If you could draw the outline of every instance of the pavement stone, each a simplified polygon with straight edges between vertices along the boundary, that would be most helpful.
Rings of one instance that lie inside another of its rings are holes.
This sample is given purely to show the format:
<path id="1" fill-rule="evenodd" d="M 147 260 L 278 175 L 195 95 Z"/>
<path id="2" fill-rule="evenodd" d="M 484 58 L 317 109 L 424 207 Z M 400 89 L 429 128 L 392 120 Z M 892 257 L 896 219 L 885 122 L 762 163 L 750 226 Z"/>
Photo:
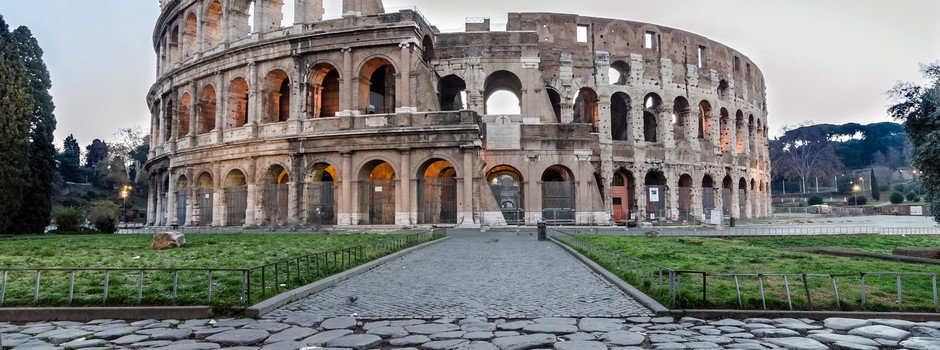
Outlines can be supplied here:
<path id="1" fill-rule="evenodd" d="M 318 345 L 325 344 L 331 340 L 353 333 L 353 330 L 344 329 L 339 330 L 326 331 L 315 334 L 312 336 L 304 339 L 303 343 L 310 345 Z"/>
<path id="2" fill-rule="evenodd" d="M 378 344 L 382 341 L 382 338 L 378 336 L 370 334 L 352 334 L 331 340 L 327 344 L 329 347 L 348 348 L 359 350 L 364 350 Z"/>
<path id="3" fill-rule="evenodd" d="M 898 344 L 908 349 L 919 350 L 933 350 L 940 349 L 940 339 L 936 338 L 915 337 L 906 340 Z"/>
<path id="4" fill-rule="evenodd" d="M 796 337 L 789 337 L 787 338 L 774 338 L 768 339 L 768 342 L 787 349 L 794 350 L 829 350 L 829 347 L 815 340 L 806 338 Z"/>
<path id="5" fill-rule="evenodd" d="M 553 335 L 547 334 L 532 334 L 530 335 L 523 335 L 510 337 L 498 338 L 494 339 L 492 343 L 502 350 L 522 350 L 531 349 L 554 344 L 557 338 Z"/>
<path id="6" fill-rule="evenodd" d="M 911 335 L 912 333 L 888 326 L 880 325 L 873 325 L 854 329 L 849 331 L 848 334 L 852 335 L 856 335 L 873 339 L 885 339 L 895 341 L 899 341 L 903 340 Z"/>
<path id="7" fill-rule="evenodd" d="M 245 329 L 240 329 L 216 334 L 206 338 L 205 341 L 210 342 L 217 343 L 221 345 L 227 345 L 242 346 L 258 344 L 268 338 L 269 332 L 263 330 Z"/>
<path id="8" fill-rule="evenodd" d="M 277 343 L 287 341 L 297 341 L 301 339 L 306 338 L 316 333 L 314 329 L 309 328 L 297 327 L 293 327 L 272 335 L 266 339 L 264 343 L 267 344 Z"/>
<path id="9" fill-rule="evenodd" d="M 391 339 L 388 341 L 390 345 L 395 346 L 414 346 L 419 345 L 430 342 L 432 340 L 425 335 L 411 335 L 404 337 L 395 339 Z"/>
<path id="10" fill-rule="evenodd" d="M 555 350 L 607 350 L 607 347 L 604 343 L 595 341 L 566 341 L 562 342 L 556 342 L 553 346 Z"/>

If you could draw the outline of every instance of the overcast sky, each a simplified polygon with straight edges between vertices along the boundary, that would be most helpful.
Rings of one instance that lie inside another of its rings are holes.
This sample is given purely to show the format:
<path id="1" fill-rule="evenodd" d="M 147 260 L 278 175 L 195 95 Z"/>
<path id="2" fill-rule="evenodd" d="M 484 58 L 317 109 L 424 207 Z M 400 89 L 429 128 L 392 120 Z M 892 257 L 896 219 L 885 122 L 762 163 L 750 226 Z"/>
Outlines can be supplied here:
<path id="1" fill-rule="evenodd" d="M 940 60 L 940 1 L 932 0 L 622 0 L 563 1 L 551 0 L 527 1 L 483 0 L 461 1 L 419 0 L 385 0 L 386 10 L 415 6 L 444 32 L 462 29 L 465 17 L 489 17 L 504 29 L 507 12 L 559 12 L 648 22 L 694 32 L 739 50 L 756 62 L 766 77 L 771 130 L 774 134 L 783 126 L 810 120 L 820 123 L 873 122 L 886 121 L 887 91 L 899 81 L 920 81 L 919 65 Z M 155 77 L 155 56 L 150 37 L 159 11 L 158 0 L 0 0 L 0 12 L 11 27 L 26 25 L 34 32 L 45 52 L 45 60 L 52 75 L 57 120 L 56 143 L 60 147 L 64 137 L 73 133 L 83 147 L 95 138 L 111 140 L 119 128 L 139 126 L 149 128 L 145 96 Z M 328 8 L 340 0 L 326 0 Z"/>

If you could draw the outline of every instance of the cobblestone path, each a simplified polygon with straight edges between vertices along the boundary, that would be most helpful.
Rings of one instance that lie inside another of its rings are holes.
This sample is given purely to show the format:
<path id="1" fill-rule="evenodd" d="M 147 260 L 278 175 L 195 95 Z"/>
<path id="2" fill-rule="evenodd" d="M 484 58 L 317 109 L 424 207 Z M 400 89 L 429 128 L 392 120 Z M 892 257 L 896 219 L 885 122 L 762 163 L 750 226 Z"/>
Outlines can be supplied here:
<path id="1" fill-rule="evenodd" d="M 357 315 L 361 317 L 488 317 L 525 318 L 559 316 L 586 316 L 621 317 L 650 315 L 649 310 L 605 281 L 551 242 L 539 242 L 527 231 L 482 234 L 478 231 L 452 231 L 451 239 L 417 251 L 339 284 L 334 287 L 273 312 L 269 317 L 274 318 L 299 312 L 327 316 Z"/>

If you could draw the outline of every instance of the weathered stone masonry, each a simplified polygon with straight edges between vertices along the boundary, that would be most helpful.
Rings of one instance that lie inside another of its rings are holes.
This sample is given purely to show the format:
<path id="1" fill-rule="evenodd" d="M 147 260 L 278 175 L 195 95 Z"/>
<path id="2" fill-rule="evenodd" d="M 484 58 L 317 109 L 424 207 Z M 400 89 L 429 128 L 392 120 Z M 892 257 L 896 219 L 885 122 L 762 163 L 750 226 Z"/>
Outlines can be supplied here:
<path id="1" fill-rule="evenodd" d="M 414 9 L 386 13 L 381 0 L 344 0 L 342 18 L 324 20 L 323 0 L 164 0 L 153 39 L 158 59 L 158 77 L 147 98 L 152 113 L 151 130 L 149 221 L 150 225 L 309 227 L 323 225 L 374 225 L 407 226 L 446 224 L 469 226 L 537 223 L 610 224 L 664 217 L 697 220 L 715 208 L 734 218 L 770 216 L 765 83 L 758 67 L 740 52 L 695 34 L 645 23 L 545 13 L 510 13 L 506 32 L 491 31 L 488 19 L 468 19 L 466 33 L 441 33 Z M 518 100 L 511 113 L 499 112 L 493 101 L 501 94 Z M 294 6 L 293 26 L 282 26 L 285 6 Z"/>

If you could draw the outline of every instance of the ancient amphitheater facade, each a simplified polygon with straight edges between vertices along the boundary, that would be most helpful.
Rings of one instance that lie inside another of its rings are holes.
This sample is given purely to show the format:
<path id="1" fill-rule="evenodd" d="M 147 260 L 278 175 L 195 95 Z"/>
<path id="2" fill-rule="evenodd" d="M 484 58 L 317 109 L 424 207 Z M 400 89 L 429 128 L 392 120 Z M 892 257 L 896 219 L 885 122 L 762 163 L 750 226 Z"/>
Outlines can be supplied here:
<path id="1" fill-rule="evenodd" d="M 605 225 L 658 219 L 698 221 L 717 209 L 736 219 L 771 215 L 765 83 L 759 68 L 740 52 L 696 34 L 646 23 L 549 13 L 510 13 L 506 31 L 491 31 L 488 19 L 468 19 L 465 32 L 442 33 L 415 9 L 386 12 L 380 0 L 343 0 L 342 18 L 324 19 L 323 0 L 163 0 L 153 39 L 158 58 L 158 77 L 147 98 L 152 113 L 151 128 L 149 219 L 151 225 L 286 227 L 381 225 L 396 226 L 443 225 L 465 226 L 548 223 Z M 284 19 L 289 6 L 293 7 L 293 21 Z"/>

